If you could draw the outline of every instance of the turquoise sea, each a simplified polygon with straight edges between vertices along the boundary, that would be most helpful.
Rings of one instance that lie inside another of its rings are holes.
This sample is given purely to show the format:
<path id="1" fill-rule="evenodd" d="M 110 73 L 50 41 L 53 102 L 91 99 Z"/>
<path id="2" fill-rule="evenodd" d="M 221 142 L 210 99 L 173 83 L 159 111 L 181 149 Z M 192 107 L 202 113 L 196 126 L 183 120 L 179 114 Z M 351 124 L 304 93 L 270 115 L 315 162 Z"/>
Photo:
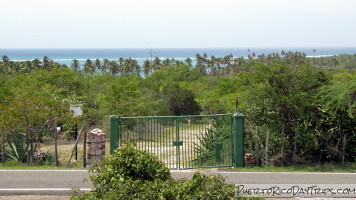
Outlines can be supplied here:
<path id="1" fill-rule="evenodd" d="M 99 49 L 94 48 L 88 49 L 0 49 L 0 56 L 7 55 L 11 60 L 20 61 L 32 60 L 36 58 L 42 60 L 44 56 L 46 56 L 55 61 L 70 66 L 72 60 L 77 59 L 82 65 L 86 59 L 103 59 L 116 60 L 121 57 L 126 58 L 130 57 L 135 59 L 140 63 L 147 59 L 150 59 L 152 54 L 153 57 L 166 58 L 174 58 L 178 60 L 183 60 L 186 58 L 194 58 L 197 53 L 202 55 L 205 53 L 209 56 L 222 57 L 231 54 L 235 57 L 246 57 L 250 54 L 255 53 L 256 55 L 273 53 L 279 53 L 283 50 L 286 51 L 297 51 L 306 53 L 307 56 L 328 56 L 344 54 L 356 54 L 356 47 L 352 48 L 249 48 L 182 48 L 136 48 L 126 49 L 122 48 L 108 49 L 103 48 Z"/>

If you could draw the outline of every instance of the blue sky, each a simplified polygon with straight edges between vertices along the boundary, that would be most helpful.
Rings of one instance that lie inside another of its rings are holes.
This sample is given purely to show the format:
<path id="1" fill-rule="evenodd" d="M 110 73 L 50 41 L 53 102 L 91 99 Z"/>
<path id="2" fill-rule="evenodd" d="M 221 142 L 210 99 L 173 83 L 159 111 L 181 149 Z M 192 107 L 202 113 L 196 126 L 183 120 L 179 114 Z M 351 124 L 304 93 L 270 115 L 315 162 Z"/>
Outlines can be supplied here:
<path id="1" fill-rule="evenodd" d="M 350 0 L 2 0 L 0 7 L 0 48 L 151 48 L 213 48 L 236 48 L 273 47 L 356 47 L 356 0 Z"/>

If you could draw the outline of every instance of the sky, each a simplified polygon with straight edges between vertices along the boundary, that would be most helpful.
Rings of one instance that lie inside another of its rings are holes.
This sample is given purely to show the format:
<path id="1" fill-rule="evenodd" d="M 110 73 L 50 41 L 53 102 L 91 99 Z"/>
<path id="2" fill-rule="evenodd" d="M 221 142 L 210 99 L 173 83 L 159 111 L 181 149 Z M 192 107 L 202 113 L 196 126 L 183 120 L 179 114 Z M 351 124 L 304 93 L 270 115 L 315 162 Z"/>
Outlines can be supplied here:
<path id="1" fill-rule="evenodd" d="M 350 0 L 0 0 L 0 48 L 151 48 L 230 48 L 309 47 L 313 48 L 328 47 L 356 47 L 356 0 Z"/>

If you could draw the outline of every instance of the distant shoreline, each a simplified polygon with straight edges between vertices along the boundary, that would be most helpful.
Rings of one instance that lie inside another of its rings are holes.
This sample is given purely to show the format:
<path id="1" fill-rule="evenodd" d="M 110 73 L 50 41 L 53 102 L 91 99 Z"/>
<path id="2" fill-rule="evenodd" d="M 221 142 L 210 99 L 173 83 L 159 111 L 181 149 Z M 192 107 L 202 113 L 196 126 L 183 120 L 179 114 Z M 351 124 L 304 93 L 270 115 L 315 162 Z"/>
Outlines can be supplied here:
<path id="1" fill-rule="evenodd" d="M 146 60 L 153 59 L 157 57 L 162 60 L 168 58 L 183 61 L 188 58 L 195 60 L 195 56 L 199 53 L 203 57 L 205 53 L 209 59 L 211 56 L 222 57 L 232 54 L 236 58 L 248 58 L 248 55 L 258 55 L 274 53 L 281 54 L 282 51 L 287 52 L 304 52 L 308 58 L 328 57 L 336 55 L 347 54 L 351 55 L 356 54 L 356 48 L 349 47 L 351 48 L 275 48 L 197 48 L 143 48 L 135 49 L 121 48 L 111 49 L 109 48 L 105 49 L 101 48 L 93 49 L 39 49 L 0 49 L 0 56 L 6 55 L 11 61 L 31 61 L 37 58 L 38 59 L 42 60 L 45 55 L 53 61 L 70 66 L 74 59 L 78 60 L 82 64 L 88 59 L 95 60 L 97 59 L 102 60 L 107 59 L 111 61 L 117 61 L 120 57 L 125 59 L 130 58 L 137 60 L 140 65 Z"/>

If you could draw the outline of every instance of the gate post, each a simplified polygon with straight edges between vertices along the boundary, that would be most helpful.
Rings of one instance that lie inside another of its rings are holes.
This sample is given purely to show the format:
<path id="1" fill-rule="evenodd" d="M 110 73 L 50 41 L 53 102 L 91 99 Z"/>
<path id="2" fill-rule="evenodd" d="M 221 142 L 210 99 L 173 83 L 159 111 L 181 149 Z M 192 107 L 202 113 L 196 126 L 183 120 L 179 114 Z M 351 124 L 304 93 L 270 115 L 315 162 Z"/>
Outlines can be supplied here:
<path id="1" fill-rule="evenodd" d="M 233 117 L 234 119 L 234 163 L 234 167 L 243 167 L 244 165 L 244 115 L 240 113 L 235 113 Z"/>
<path id="2" fill-rule="evenodd" d="M 118 143 L 119 125 L 119 117 L 115 115 L 111 115 L 110 118 L 110 154 L 111 156 L 118 147 Z"/>

